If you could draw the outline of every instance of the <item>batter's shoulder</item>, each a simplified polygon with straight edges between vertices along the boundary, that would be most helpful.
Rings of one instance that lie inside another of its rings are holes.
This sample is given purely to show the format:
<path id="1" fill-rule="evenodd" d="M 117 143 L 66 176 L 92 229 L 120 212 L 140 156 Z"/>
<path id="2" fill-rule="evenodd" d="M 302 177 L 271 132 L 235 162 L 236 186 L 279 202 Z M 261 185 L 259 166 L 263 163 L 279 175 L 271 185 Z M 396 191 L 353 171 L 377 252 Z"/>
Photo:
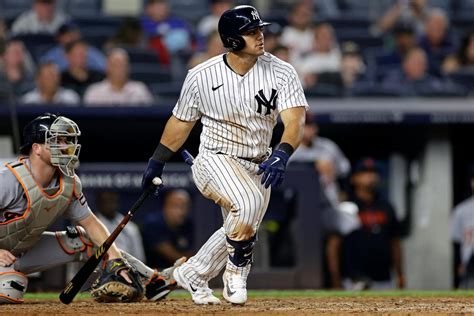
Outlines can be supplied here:
<path id="1" fill-rule="evenodd" d="M 290 63 L 286 62 L 271 54 L 267 52 L 263 55 L 260 58 L 262 62 L 271 64 L 271 66 L 277 75 L 277 77 L 282 79 L 283 81 L 287 81 L 291 78 L 298 77 L 295 69 Z"/>
<path id="2" fill-rule="evenodd" d="M 222 63 L 223 63 L 223 54 L 222 54 L 215 56 L 197 65 L 189 70 L 189 74 L 195 74 L 200 72 L 211 67 L 215 67 Z"/>

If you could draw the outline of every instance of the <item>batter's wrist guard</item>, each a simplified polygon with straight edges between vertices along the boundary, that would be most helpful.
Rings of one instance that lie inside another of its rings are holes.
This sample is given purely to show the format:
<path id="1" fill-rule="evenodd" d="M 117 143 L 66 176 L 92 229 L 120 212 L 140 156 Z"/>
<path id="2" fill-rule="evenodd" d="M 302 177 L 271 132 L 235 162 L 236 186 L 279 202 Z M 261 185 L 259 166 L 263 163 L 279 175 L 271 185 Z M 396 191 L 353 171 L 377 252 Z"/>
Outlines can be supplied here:
<path id="1" fill-rule="evenodd" d="M 153 154 L 151 159 L 152 159 L 158 162 L 162 162 L 163 164 L 170 160 L 171 158 L 175 153 L 175 152 L 170 149 L 161 143 L 160 143 L 155 150 L 155 151 Z"/>
<path id="2" fill-rule="evenodd" d="M 284 142 L 282 143 L 280 143 L 276 148 L 276 150 L 280 150 L 284 152 L 288 155 L 288 157 L 292 155 L 294 151 L 294 150 L 293 146 L 288 143 Z"/>

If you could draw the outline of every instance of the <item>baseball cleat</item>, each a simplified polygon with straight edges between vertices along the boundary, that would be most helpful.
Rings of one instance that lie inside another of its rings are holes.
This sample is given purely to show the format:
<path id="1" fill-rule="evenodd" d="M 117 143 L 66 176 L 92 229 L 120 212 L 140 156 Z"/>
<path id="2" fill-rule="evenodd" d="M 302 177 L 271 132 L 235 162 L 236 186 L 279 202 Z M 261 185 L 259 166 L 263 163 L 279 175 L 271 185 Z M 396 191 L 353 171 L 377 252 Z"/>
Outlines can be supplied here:
<path id="1" fill-rule="evenodd" d="M 173 272 L 173 278 L 177 281 L 178 285 L 185 289 L 190 293 L 195 304 L 202 305 L 216 305 L 221 303 L 217 297 L 212 294 L 214 292 L 209 288 L 207 284 L 203 287 L 194 286 L 185 276 L 182 272 L 180 268 L 176 268 Z"/>
<path id="2" fill-rule="evenodd" d="M 226 270 L 223 275 L 223 284 L 224 282 L 223 296 L 227 301 L 233 304 L 239 305 L 243 305 L 246 303 L 247 299 L 246 278 L 240 275 L 240 273 L 236 273 Z"/>
<path id="3" fill-rule="evenodd" d="M 151 278 L 145 286 L 145 295 L 149 301 L 158 301 L 164 299 L 170 292 L 176 288 L 176 282 L 173 276 L 173 272 L 176 268 L 180 266 L 186 261 L 186 257 L 182 257 L 175 262 L 173 266 L 165 269 L 155 274 Z"/>

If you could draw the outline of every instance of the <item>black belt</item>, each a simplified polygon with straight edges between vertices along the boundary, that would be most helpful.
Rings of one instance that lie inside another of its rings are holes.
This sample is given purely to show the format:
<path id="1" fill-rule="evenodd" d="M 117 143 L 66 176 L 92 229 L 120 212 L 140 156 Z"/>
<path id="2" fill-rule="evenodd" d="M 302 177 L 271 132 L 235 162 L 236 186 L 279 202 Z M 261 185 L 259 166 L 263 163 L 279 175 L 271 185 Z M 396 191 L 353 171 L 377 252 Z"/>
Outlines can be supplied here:
<path id="1" fill-rule="evenodd" d="M 265 155 L 263 156 L 251 158 L 249 157 L 236 157 L 236 158 L 244 160 L 252 163 L 259 164 L 266 160 L 267 156 Z M 219 152 L 216 153 L 219 154 L 223 154 L 225 153 Z"/>

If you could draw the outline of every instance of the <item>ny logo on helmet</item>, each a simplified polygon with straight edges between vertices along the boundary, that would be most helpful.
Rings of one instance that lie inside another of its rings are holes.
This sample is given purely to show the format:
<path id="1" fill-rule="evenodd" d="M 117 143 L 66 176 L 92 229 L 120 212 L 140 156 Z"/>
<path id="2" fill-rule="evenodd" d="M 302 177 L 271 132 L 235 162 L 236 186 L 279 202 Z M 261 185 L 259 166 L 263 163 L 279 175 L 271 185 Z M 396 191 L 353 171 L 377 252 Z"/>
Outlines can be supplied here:
<path id="1" fill-rule="evenodd" d="M 258 105 L 257 112 L 262 115 L 262 106 L 266 108 L 266 110 L 265 115 L 269 115 L 271 112 L 271 110 L 275 110 L 276 108 L 276 102 L 278 97 L 277 92 L 277 90 L 273 89 L 272 90 L 271 95 L 269 101 L 264 94 L 262 88 L 255 97 L 257 101 Z"/>
<path id="2" fill-rule="evenodd" d="M 254 9 L 251 13 L 251 14 L 253 18 L 253 20 L 260 20 L 260 18 L 258 12 L 255 10 Z"/>

